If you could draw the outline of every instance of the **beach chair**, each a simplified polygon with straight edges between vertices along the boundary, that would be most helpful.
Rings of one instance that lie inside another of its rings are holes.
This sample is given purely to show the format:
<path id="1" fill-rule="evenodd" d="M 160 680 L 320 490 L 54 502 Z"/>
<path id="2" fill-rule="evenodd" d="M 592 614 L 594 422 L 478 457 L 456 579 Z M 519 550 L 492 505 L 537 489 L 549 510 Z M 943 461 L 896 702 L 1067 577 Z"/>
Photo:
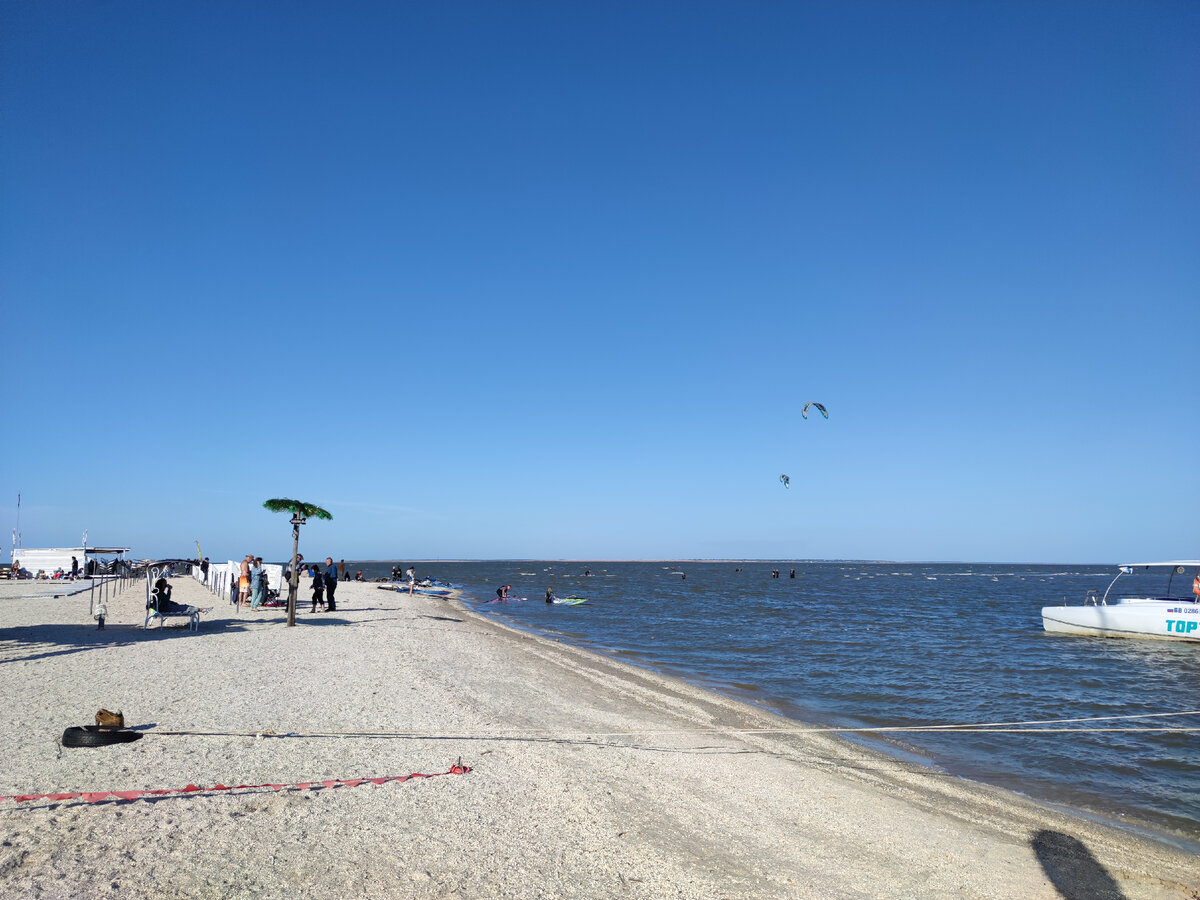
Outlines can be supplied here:
<path id="1" fill-rule="evenodd" d="M 185 618 L 189 620 L 189 626 L 191 631 L 198 631 L 200 610 L 193 607 L 191 611 L 184 610 L 160 612 L 158 606 L 159 593 L 156 588 L 151 593 L 146 605 L 146 616 L 144 628 L 148 629 L 153 621 L 157 620 L 160 628 L 164 625 L 166 619 L 173 618 Z"/>

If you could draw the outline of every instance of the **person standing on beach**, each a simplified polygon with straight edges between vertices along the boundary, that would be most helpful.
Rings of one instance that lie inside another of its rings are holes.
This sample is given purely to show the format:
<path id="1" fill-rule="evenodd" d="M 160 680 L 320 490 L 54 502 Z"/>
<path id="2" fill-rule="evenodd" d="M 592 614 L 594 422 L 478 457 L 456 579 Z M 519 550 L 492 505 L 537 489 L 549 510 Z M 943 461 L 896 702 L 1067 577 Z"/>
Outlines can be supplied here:
<path id="1" fill-rule="evenodd" d="M 333 563 L 332 558 L 327 557 L 325 561 L 324 583 L 327 600 L 327 607 L 329 611 L 336 611 L 335 594 L 338 583 L 338 573 Z"/>
<path id="2" fill-rule="evenodd" d="M 240 573 L 238 585 L 238 605 L 243 606 L 247 604 L 250 593 L 250 577 L 251 563 L 254 557 L 248 553 L 243 560 L 240 567 Z"/>
<path id="3" fill-rule="evenodd" d="M 72 555 L 71 576 L 72 581 L 77 580 L 79 573 L 79 564 L 77 558 Z"/>
<path id="4" fill-rule="evenodd" d="M 338 565 L 338 580 L 345 581 L 347 577 L 345 560 L 341 559 Z"/>
<path id="5" fill-rule="evenodd" d="M 415 585 L 415 567 L 411 566 L 407 569 L 407 576 L 410 596 L 414 595 Z"/>
<path id="6" fill-rule="evenodd" d="M 210 565 L 210 561 L 208 557 L 204 557 L 200 564 L 203 579 L 203 583 L 207 586 L 208 582 L 209 571 Z"/>
<path id="7" fill-rule="evenodd" d="M 251 589 L 251 609 L 258 609 L 264 598 L 262 557 L 256 557 L 253 561 L 250 569 Z"/>
<path id="8" fill-rule="evenodd" d="M 323 594 L 324 590 L 324 581 L 318 566 L 313 566 L 312 595 L 312 607 L 311 612 L 315 613 L 319 604 L 323 612 L 326 608 Z"/>

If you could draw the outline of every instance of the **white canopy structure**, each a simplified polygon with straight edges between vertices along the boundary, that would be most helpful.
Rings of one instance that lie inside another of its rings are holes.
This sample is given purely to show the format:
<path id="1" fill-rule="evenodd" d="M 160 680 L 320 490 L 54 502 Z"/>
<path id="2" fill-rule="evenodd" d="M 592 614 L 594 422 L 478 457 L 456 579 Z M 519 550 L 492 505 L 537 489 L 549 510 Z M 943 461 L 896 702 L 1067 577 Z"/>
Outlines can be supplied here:
<path id="1" fill-rule="evenodd" d="M 72 557 L 76 557 L 81 574 L 86 570 L 86 563 L 89 558 L 98 560 L 103 557 L 121 558 L 131 548 L 123 547 L 73 547 L 71 548 L 14 548 L 12 552 L 12 561 L 14 565 L 19 562 L 21 567 L 34 576 L 40 571 L 49 575 L 60 568 L 66 573 L 71 573 Z"/>

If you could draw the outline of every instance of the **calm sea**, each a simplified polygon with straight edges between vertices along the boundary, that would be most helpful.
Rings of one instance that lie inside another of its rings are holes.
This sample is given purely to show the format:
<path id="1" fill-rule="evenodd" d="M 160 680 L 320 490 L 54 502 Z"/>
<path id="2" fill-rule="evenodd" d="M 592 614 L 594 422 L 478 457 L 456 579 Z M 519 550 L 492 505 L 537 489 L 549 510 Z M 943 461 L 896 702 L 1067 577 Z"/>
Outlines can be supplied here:
<path id="1" fill-rule="evenodd" d="M 1200 715 L 1146 720 L 1121 717 L 1200 710 L 1200 644 L 1047 635 L 1041 627 L 1041 606 L 1082 602 L 1087 590 L 1106 588 L 1116 566 L 767 562 L 628 562 L 494 561 L 417 564 L 418 576 L 448 581 L 465 590 L 469 605 L 508 623 L 692 681 L 807 723 L 853 727 L 910 726 L 1115 717 L 1107 721 L 1071 723 L 1074 728 L 1199 727 Z M 1133 816 L 1190 841 L 1200 840 L 1200 733 L 1088 732 L 911 734 L 871 739 L 870 744 L 959 774 L 1113 818 Z M 1156 576 L 1126 576 L 1121 585 L 1161 595 L 1166 580 Z M 545 605 L 548 586 L 560 597 L 586 597 L 582 606 Z M 504 583 L 527 602 L 487 603 Z M 387 576 L 392 563 L 355 564 L 368 577 Z M 1173 595 L 1190 596 L 1190 579 L 1176 579 Z"/>

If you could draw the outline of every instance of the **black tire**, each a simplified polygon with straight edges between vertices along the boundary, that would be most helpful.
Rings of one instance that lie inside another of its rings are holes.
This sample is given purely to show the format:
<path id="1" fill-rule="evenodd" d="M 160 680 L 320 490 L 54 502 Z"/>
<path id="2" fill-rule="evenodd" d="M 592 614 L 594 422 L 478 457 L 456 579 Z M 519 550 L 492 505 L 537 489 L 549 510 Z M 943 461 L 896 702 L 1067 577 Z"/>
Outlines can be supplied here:
<path id="1" fill-rule="evenodd" d="M 91 725 L 80 727 L 69 727 L 64 731 L 61 744 L 65 747 L 96 747 L 127 743 L 141 739 L 143 734 L 123 729 L 114 730 L 103 729 L 98 726 Z"/>

